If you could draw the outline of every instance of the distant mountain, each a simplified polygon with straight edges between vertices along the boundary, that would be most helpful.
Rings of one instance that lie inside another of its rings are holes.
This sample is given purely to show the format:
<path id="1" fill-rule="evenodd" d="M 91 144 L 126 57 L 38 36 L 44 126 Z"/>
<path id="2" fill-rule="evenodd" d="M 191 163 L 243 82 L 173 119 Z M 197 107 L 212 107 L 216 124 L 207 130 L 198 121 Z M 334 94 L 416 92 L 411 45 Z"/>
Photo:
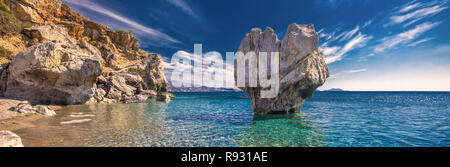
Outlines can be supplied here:
<path id="1" fill-rule="evenodd" d="M 346 91 L 340 88 L 331 88 L 333 89 L 323 90 L 326 91 Z"/>

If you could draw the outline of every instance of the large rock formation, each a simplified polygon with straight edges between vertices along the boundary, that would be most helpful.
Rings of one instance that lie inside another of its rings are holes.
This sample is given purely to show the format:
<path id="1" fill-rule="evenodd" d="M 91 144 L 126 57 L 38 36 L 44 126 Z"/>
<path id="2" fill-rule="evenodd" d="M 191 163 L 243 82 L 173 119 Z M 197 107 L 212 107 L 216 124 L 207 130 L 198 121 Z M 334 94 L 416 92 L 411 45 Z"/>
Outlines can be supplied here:
<path id="1" fill-rule="evenodd" d="M 289 26 L 287 30 L 286 35 L 282 41 L 279 41 L 277 36 L 274 33 L 273 29 L 268 28 L 263 32 L 259 29 L 255 28 L 251 30 L 251 33 L 247 34 L 241 43 L 238 52 L 242 52 L 246 54 L 249 52 L 255 52 L 258 58 L 260 52 L 266 52 L 270 55 L 271 52 L 280 52 L 279 58 L 280 62 L 279 69 L 279 93 L 277 97 L 273 98 L 261 98 L 260 92 L 263 88 L 260 85 L 258 80 L 258 87 L 248 87 L 248 83 L 245 87 L 240 88 L 248 93 L 252 104 L 253 112 L 257 114 L 280 113 L 286 113 L 298 111 L 306 99 L 312 97 L 315 90 L 320 86 L 324 84 L 329 75 L 328 69 L 323 56 L 318 47 L 318 37 L 313 25 L 298 25 L 294 23 Z M 237 71 L 235 68 L 235 80 Z"/>
<path id="2" fill-rule="evenodd" d="M 25 99 L 38 104 L 82 104 L 88 102 L 123 102 L 128 103 L 143 102 L 151 97 L 155 97 L 159 94 L 167 92 L 167 82 L 164 75 L 161 56 L 157 54 L 152 54 L 139 49 L 138 40 L 132 36 L 132 32 L 120 30 L 114 31 L 103 25 L 93 22 L 74 12 L 59 0 L 0 0 L 0 4 L 7 9 L 0 10 L 0 21 L 8 20 L 0 28 L 0 48 L 4 54 L 0 56 L 0 94 L 9 98 Z"/>

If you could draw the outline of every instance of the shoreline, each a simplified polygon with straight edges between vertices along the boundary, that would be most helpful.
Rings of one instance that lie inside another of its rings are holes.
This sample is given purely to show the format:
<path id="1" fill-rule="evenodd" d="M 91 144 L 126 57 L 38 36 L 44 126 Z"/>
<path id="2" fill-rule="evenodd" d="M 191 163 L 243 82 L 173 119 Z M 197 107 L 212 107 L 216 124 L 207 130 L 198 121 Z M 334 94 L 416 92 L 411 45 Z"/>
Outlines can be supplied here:
<path id="1" fill-rule="evenodd" d="M 27 114 L 19 113 L 16 111 L 11 110 L 11 109 L 16 107 L 18 104 L 23 103 L 28 103 L 28 101 L 24 100 L 9 99 L 7 98 L 1 97 L 0 100 L 0 130 L 16 131 L 22 129 L 31 127 L 35 126 L 31 123 L 41 118 L 50 117 L 45 115 L 38 113 Z M 66 106 L 48 105 L 49 108 L 56 111 L 64 108 L 68 106 Z"/>

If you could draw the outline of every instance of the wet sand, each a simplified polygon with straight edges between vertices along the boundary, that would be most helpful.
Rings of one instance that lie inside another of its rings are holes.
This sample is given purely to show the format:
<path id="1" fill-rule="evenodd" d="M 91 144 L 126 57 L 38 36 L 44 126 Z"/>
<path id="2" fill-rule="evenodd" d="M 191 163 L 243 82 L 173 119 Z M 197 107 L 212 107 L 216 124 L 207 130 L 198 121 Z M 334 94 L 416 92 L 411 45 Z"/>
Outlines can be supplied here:
<path id="1" fill-rule="evenodd" d="M 20 103 L 25 103 L 28 101 L 0 98 L 0 130 L 7 130 L 16 133 L 21 137 L 23 142 L 25 146 L 40 146 L 38 145 L 26 145 L 25 143 L 27 137 L 20 134 L 20 132 L 25 129 L 39 128 L 39 124 L 36 123 L 40 121 L 39 120 L 52 118 L 38 113 L 34 114 L 22 114 L 12 110 Z M 58 113 L 57 109 L 58 111 L 66 107 L 63 106 L 49 106 L 50 109 L 54 110 Z"/>

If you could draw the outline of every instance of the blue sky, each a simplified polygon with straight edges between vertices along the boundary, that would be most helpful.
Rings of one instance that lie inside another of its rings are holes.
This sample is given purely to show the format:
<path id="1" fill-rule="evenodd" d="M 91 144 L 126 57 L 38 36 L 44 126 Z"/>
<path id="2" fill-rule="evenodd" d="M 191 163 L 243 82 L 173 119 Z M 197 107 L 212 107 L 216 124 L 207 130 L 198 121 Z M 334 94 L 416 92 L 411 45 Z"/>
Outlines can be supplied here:
<path id="1" fill-rule="evenodd" d="M 267 26 L 272 27 L 282 40 L 288 25 L 294 22 L 300 24 L 314 24 L 320 38 L 321 49 L 324 54 L 332 75 L 320 89 L 341 88 L 348 90 L 367 90 L 371 91 L 388 90 L 411 91 L 450 91 L 450 17 L 450 0 L 411 1 L 403 0 L 335 0 L 295 1 L 231 0 L 224 1 L 214 0 L 129 0 L 125 1 L 117 0 L 62 0 L 73 9 L 88 18 L 106 25 L 114 29 L 132 29 L 135 35 L 140 39 L 141 48 L 147 51 L 159 53 L 168 60 L 177 50 L 192 53 L 194 43 L 203 43 L 203 53 L 217 51 L 225 57 L 225 52 L 236 51 L 245 34 L 249 32 L 251 28 L 258 27 L 263 29 Z"/>

